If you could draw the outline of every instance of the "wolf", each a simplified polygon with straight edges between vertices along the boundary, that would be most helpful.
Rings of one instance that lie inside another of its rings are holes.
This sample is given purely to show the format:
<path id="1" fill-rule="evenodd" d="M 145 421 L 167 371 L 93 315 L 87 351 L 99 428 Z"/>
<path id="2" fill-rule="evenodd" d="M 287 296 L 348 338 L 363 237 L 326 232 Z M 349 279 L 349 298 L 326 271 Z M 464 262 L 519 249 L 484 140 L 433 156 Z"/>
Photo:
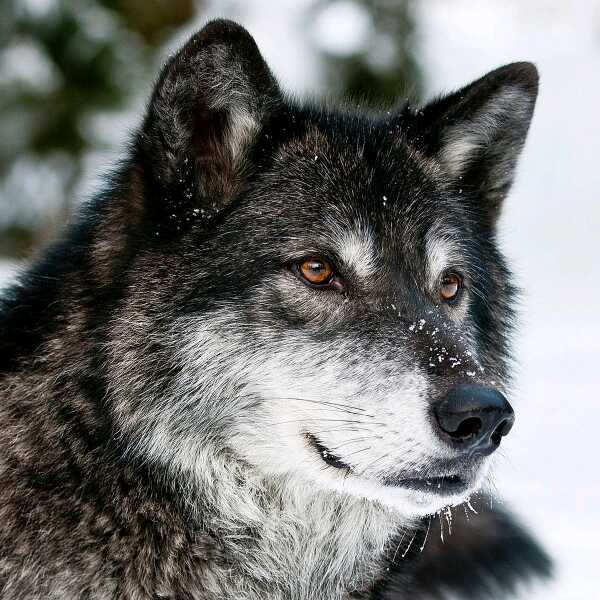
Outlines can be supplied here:
<path id="1" fill-rule="evenodd" d="M 43 253 L 3 296 L 0 323 L 0 597 L 4 600 L 44 599 L 315 600 L 480 597 L 514 592 L 526 579 L 549 574 L 551 562 L 543 549 L 509 512 L 482 492 L 491 457 L 515 421 L 510 396 L 510 345 L 516 289 L 496 241 L 497 223 L 534 110 L 539 78 L 532 63 L 512 63 L 419 108 L 408 104 L 380 111 L 293 100 L 281 90 L 248 32 L 233 22 L 217 19 L 198 31 L 167 63 L 157 81 L 142 122 L 104 191 L 82 209 L 61 239 Z"/>

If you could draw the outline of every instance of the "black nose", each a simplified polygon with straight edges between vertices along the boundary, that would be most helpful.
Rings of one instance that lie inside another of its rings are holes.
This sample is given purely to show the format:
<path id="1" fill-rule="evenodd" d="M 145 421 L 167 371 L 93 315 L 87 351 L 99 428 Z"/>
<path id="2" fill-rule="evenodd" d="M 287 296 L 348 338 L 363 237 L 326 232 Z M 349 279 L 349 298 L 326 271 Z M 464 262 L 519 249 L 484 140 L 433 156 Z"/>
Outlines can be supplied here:
<path id="1" fill-rule="evenodd" d="M 514 422 L 514 411 L 504 396 L 496 390 L 479 385 L 463 384 L 451 389 L 442 401 L 438 402 L 434 407 L 434 412 L 442 437 L 455 447 L 480 454 L 487 455 L 494 451 L 499 445 L 502 437 L 508 434 Z"/>

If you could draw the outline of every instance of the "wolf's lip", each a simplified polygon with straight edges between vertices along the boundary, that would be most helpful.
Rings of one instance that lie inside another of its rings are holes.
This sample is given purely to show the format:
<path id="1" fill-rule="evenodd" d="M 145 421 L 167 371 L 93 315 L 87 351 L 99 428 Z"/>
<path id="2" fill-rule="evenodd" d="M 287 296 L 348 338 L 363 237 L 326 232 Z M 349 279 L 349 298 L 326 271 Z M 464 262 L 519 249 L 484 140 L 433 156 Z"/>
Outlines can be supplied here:
<path id="1" fill-rule="evenodd" d="M 468 479 L 455 474 L 450 475 L 434 476 L 425 478 L 411 477 L 406 478 L 394 476 L 385 477 L 381 482 L 386 486 L 393 487 L 400 487 L 419 492 L 424 492 L 434 495 L 445 496 L 465 493 L 470 487 Z M 327 465 L 335 468 L 344 470 L 350 473 L 352 472 L 352 468 L 325 446 L 313 435 L 305 432 L 305 436 L 308 441 L 310 446 L 318 453 L 320 457 Z"/>
<path id="2" fill-rule="evenodd" d="M 326 447 L 313 435 L 306 432 L 305 436 L 312 448 L 314 448 L 321 458 L 327 465 L 340 469 L 351 471 L 351 467 Z"/>
<path id="3" fill-rule="evenodd" d="M 401 487 L 415 491 L 424 492 L 435 495 L 443 495 L 458 494 L 466 492 L 470 486 L 467 480 L 458 475 L 446 475 L 442 476 L 421 478 L 404 478 L 388 477 L 384 479 L 383 483 L 388 486 L 393 487 Z"/>

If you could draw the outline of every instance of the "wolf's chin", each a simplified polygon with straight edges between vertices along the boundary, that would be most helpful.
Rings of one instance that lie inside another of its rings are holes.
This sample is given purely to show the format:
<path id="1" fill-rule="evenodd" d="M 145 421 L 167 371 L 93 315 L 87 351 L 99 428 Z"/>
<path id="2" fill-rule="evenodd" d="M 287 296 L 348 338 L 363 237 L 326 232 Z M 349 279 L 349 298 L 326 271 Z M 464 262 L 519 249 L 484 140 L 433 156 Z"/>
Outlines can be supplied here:
<path id="1" fill-rule="evenodd" d="M 447 507 L 462 504 L 480 488 L 476 485 L 463 487 L 459 492 L 442 494 L 413 489 L 406 487 L 392 487 L 379 483 L 372 487 L 364 485 L 361 480 L 355 490 L 351 490 L 352 493 L 363 494 L 368 498 L 381 503 L 397 511 L 407 517 L 419 518 L 437 513 Z"/>
<path id="2" fill-rule="evenodd" d="M 328 449 L 313 435 L 305 434 L 309 447 L 319 456 L 323 463 L 323 467 L 316 476 L 319 481 L 351 495 L 361 496 L 381 503 L 396 510 L 409 517 L 421 517 L 433 514 L 447 507 L 461 504 L 480 489 L 483 480 L 488 470 L 488 461 L 478 464 L 476 468 L 466 469 L 458 469 L 454 472 L 444 472 L 443 468 L 439 474 L 402 473 L 370 477 L 365 474 L 356 473 L 350 465 Z"/>
<path id="3" fill-rule="evenodd" d="M 420 518 L 435 514 L 446 508 L 462 504 L 480 489 L 487 469 L 480 469 L 476 476 L 456 486 L 449 485 L 446 489 L 437 488 L 430 490 L 425 480 L 418 484 L 413 480 L 408 481 L 404 484 L 389 485 L 380 479 L 361 477 L 345 469 L 336 469 L 331 466 L 314 472 L 304 474 L 304 479 L 308 474 L 313 484 L 317 483 L 319 487 L 329 489 L 347 496 L 362 498 L 372 502 L 376 502 L 387 508 L 392 509 L 407 520 Z"/>

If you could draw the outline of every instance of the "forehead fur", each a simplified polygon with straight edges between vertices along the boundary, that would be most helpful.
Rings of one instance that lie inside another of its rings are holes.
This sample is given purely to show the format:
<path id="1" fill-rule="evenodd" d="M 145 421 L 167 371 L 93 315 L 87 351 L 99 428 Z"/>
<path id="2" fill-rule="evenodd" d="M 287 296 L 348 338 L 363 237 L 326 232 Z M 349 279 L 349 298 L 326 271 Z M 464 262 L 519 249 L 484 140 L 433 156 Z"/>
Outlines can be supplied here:
<path id="1" fill-rule="evenodd" d="M 446 188 L 437 163 L 423 154 L 411 143 L 402 121 L 398 116 L 367 115 L 348 111 L 303 108 L 290 110 L 272 121 L 265 129 L 257 154 L 261 156 L 269 155 L 269 147 L 276 147 L 270 167 L 284 173 L 284 183 L 294 191 L 304 192 L 329 206 L 336 205 L 366 209 L 372 218 L 380 211 L 412 204 L 424 193 L 431 195 Z"/>
<path id="2" fill-rule="evenodd" d="M 255 197 L 258 204 L 267 205 L 272 215 L 280 214 L 276 225 L 291 229 L 307 229 L 315 237 L 326 235 L 350 255 L 369 257 L 363 264 L 374 266 L 378 248 L 395 256 L 406 255 L 405 249 L 421 248 L 428 223 L 443 215 L 448 193 L 435 162 L 413 148 L 398 119 L 375 118 L 322 111 L 317 113 L 306 110 L 285 115 L 285 127 L 277 119 L 264 132 L 264 145 L 276 146 L 272 162 L 267 164 L 266 172 L 259 176 Z M 462 211 L 457 205 L 455 214 Z"/>
<path id="3" fill-rule="evenodd" d="M 318 162 L 321 153 L 325 159 L 331 152 L 342 161 L 367 159 L 372 163 L 378 163 L 399 173 L 414 168 L 443 187 L 446 179 L 438 161 L 422 152 L 410 133 L 411 117 L 397 112 L 369 113 L 349 109 L 341 110 L 337 107 L 304 107 L 289 107 L 282 116 L 284 123 L 275 118 L 276 127 L 283 129 L 277 136 L 267 135 L 269 142 L 280 140 L 281 143 L 277 152 L 277 159 L 294 158 L 311 158 Z"/>

